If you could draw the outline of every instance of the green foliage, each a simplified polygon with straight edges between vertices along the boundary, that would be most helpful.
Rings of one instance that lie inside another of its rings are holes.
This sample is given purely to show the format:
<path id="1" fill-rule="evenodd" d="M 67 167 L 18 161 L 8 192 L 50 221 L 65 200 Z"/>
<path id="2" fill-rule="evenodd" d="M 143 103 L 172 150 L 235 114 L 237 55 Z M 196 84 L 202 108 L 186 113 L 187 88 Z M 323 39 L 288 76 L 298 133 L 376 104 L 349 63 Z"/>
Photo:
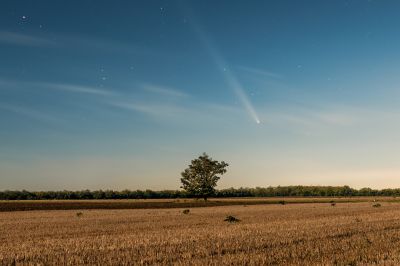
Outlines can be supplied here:
<path id="1" fill-rule="evenodd" d="M 223 161 L 221 162 L 214 160 L 205 153 L 196 159 L 192 160 L 190 165 L 181 174 L 182 178 L 181 179 L 182 184 L 181 188 L 183 188 L 190 195 L 203 198 L 206 200 L 209 197 L 215 195 L 215 189 L 217 182 L 221 177 L 217 175 L 222 175 L 227 172 L 226 167 L 229 165 Z"/>
<path id="2" fill-rule="evenodd" d="M 395 197 L 400 196 L 400 188 L 377 190 L 368 188 L 364 188 L 359 190 L 351 188 L 347 186 L 280 186 L 276 187 L 234 188 L 215 190 L 213 197 L 223 198 L 226 197 L 341 197 L 364 196 L 388 196 Z M 196 197 L 196 195 L 189 194 L 186 190 L 164 190 L 160 191 L 146 190 L 125 190 L 121 191 L 107 190 L 102 190 L 92 191 L 88 190 L 76 191 L 28 191 L 24 190 L 20 191 L 14 191 L 6 190 L 0 192 L 0 200 L 32 200 L 69 199 L 73 200 L 88 199 L 166 199 L 187 198 Z"/>
<path id="3" fill-rule="evenodd" d="M 240 220 L 233 216 L 230 215 L 228 216 L 223 220 L 228 222 L 231 223 L 235 223 L 240 221 Z"/>

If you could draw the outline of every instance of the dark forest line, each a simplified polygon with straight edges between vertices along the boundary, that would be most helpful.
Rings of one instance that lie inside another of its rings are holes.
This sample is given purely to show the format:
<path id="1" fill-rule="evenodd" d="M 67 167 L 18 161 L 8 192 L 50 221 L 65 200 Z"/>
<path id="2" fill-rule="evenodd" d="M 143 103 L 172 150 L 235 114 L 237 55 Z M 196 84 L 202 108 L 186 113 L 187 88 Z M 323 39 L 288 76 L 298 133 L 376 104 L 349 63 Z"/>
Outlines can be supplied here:
<path id="1" fill-rule="evenodd" d="M 363 196 L 400 196 L 400 188 L 392 189 L 383 189 L 379 190 L 369 188 L 355 189 L 348 186 L 280 186 L 276 187 L 269 187 L 263 188 L 259 187 L 253 188 L 232 188 L 216 190 L 213 196 L 217 198 L 234 197 L 340 197 Z M 43 200 L 58 199 L 62 200 L 71 199 L 71 200 L 78 199 L 158 199 L 181 198 L 193 198 L 194 196 L 182 190 L 163 190 L 159 191 L 147 190 L 124 190 L 120 191 L 110 190 L 95 190 L 69 191 L 65 190 L 61 191 L 25 191 L 27 190 L 17 191 L 6 190 L 0 192 L 0 200 Z"/>

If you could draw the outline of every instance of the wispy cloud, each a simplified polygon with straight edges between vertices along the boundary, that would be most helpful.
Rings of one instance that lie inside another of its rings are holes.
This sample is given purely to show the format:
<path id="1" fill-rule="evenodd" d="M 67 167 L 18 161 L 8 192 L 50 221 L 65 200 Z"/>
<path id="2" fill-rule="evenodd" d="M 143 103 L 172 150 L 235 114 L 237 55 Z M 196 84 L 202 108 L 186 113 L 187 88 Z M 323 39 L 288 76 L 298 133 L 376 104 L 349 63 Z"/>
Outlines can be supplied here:
<path id="1" fill-rule="evenodd" d="M 173 116 L 182 115 L 188 112 L 185 108 L 183 108 L 179 107 L 175 105 L 160 104 L 152 103 L 141 103 L 129 102 L 115 101 L 113 102 L 108 102 L 109 105 L 113 106 L 127 110 L 139 112 L 156 117 Z"/>
<path id="2" fill-rule="evenodd" d="M 169 87 L 147 83 L 140 84 L 140 88 L 149 93 L 145 94 L 139 92 L 132 94 L 122 88 L 119 90 L 107 88 L 107 89 L 76 84 L 48 82 L 4 80 L 0 78 L 0 85 L 5 84 L 21 91 L 41 91 L 45 90 L 57 92 L 58 91 L 63 92 L 67 95 L 82 94 L 93 95 L 89 104 L 86 97 L 79 101 L 86 108 L 88 103 L 89 105 L 98 104 L 103 108 L 104 104 L 122 110 L 137 112 L 149 116 L 153 119 L 161 119 L 170 122 L 178 121 L 183 122 L 197 121 L 202 119 L 215 121 L 229 117 L 236 117 L 240 112 L 240 108 L 218 104 L 200 102 L 193 97 L 187 98 L 189 95 L 181 91 Z M 9 105 L 4 105 L 3 109 L 17 113 L 28 115 L 32 117 L 41 117 L 40 113 L 31 110 Z"/>
<path id="3" fill-rule="evenodd" d="M 64 49 L 74 48 L 78 48 L 83 51 L 96 52 L 100 51 L 105 52 L 120 54 L 145 56 L 156 55 L 160 56 L 165 55 L 156 52 L 146 47 L 139 46 L 132 43 L 127 43 L 116 40 L 106 39 L 100 37 L 94 36 L 81 35 L 59 34 L 52 34 L 51 37 L 57 42 L 58 46 Z"/>
<path id="4" fill-rule="evenodd" d="M 286 105 L 284 106 L 266 107 L 260 110 L 260 116 L 266 126 L 270 128 L 280 129 L 286 132 L 308 136 L 320 136 L 348 132 L 355 132 L 361 127 L 366 127 L 373 122 L 365 120 L 366 110 L 362 110 L 348 106 L 338 106 L 334 105 L 330 106 L 308 106 Z M 369 117 L 376 117 L 379 115 L 374 112 L 370 112 Z"/>
<path id="5" fill-rule="evenodd" d="M 392 132 L 397 132 L 399 127 L 400 119 L 400 110 L 394 110 L 381 108 L 377 109 L 372 107 L 339 105 L 332 105 L 328 106 L 314 106 L 306 107 L 290 106 L 280 107 L 279 109 L 267 108 L 261 110 L 260 115 L 266 125 L 298 133 L 309 135 L 324 135 L 335 134 L 339 132 L 343 133 L 364 134 L 379 134 L 384 131 L 387 137 Z"/>
<path id="6" fill-rule="evenodd" d="M 314 114 L 313 117 L 317 120 L 327 124 L 335 125 L 340 126 L 348 126 L 352 125 L 358 121 L 358 119 L 355 114 L 352 114 L 340 112 L 321 112 L 323 113 Z"/>
<path id="7" fill-rule="evenodd" d="M 0 103 L 0 110 L 2 110 L 10 112 L 27 117 L 32 118 L 36 120 L 54 123 L 57 123 L 61 120 L 55 117 L 43 112 L 41 112 L 35 109 L 24 107 L 17 105 L 13 105 L 5 103 Z"/>
<path id="8" fill-rule="evenodd" d="M 146 47 L 136 45 L 132 43 L 127 43 L 115 40 L 105 39 L 95 36 L 77 35 L 50 33 L 42 34 L 38 35 L 37 33 L 23 33 L 7 31 L 0 31 L 0 43 L 23 46 L 40 47 L 50 47 L 62 49 L 74 49 L 79 48 L 79 51 L 100 52 L 98 51 L 130 55 L 143 56 L 148 56 L 171 57 L 168 54 L 157 52 Z"/>
<path id="9" fill-rule="evenodd" d="M 138 112 L 150 117 L 155 120 L 160 119 L 161 121 L 179 123 L 211 123 L 224 121 L 228 123 L 237 122 L 237 117 L 243 115 L 241 109 L 236 107 L 217 104 L 207 103 L 191 102 L 189 106 L 183 103 L 169 102 L 147 102 L 143 101 L 139 102 L 123 100 L 125 101 L 110 101 L 106 102 L 107 105 L 128 111 Z"/>
<path id="10" fill-rule="evenodd" d="M 262 69 L 252 67 L 244 66 L 236 66 L 237 69 L 244 71 L 251 74 L 262 76 L 270 78 L 275 78 L 280 79 L 284 77 L 280 74 Z"/>
<path id="11" fill-rule="evenodd" d="M 273 124 L 279 124 L 304 127 L 309 128 L 313 128 L 321 126 L 326 126 L 341 127 L 352 126 L 356 124 L 361 121 L 361 114 L 356 112 L 355 110 L 346 109 L 342 109 L 333 107 L 329 109 L 317 109 L 295 108 L 287 107 L 288 110 L 284 111 L 278 111 L 274 110 L 264 111 L 263 116 L 266 121 Z"/>
<path id="12" fill-rule="evenodd" d="M 188 96 L 187 94 L 181 91 L 168 87 L 151 84 L 142 84 L 141 87 L 145 90 L 149 92 L 160 94 L 167 96 L 178 97 L 184 97 Z"/>
<path id="13" fill-rule="evenodd" d="M 30 46 L 40 47 L 45 46 L 51 46 L 55 44 L 52 40 L 44 38 L 31 35 L 24 34 L 13 32 L 4 31 L 0 31 L 0 43 L 13 44 L 15 45 Z"/>
<path id="14" fill-rule="evenodd" d="M 21 83 L 13 80 L 11 80 L 5 79 L 1 77 L 0 78 L 0 89 L 4 89 L 10 87 L 14 87 L 16 86 Z"/>
<path id="15" fill-rule="evenodd" d="M 95 87 L 78 85 L 71 84 L 53 83 L 32 83 L 38 86 L 42 86 L 48 88 L 60 90 L 69 92 L 80 93 L 90 94 L 106 96 L 116 95 L 116 93 L 110 90 Z"/>
<path id="16" fill-rule="evenodd" d="M 21 81 L 2 79 L 0 77 L 0 86 L 5 87 L 9 86 L 17 88 L 43 88 L 69 92 L 74 93 L 92 94 L 95 95 L 107 96 L 118 95 L 114 90 L 95 87 L 93 86 L 88 86 L 76 84 L 62 83 L 43 82 L 29 81 Z"/>

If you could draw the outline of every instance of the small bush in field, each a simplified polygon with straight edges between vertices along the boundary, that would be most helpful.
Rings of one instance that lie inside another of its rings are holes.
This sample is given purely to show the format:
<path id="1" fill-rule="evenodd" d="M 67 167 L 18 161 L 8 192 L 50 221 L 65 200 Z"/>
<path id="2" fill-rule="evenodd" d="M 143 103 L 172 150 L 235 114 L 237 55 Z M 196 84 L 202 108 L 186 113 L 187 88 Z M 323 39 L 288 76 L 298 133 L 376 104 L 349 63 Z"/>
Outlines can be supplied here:
<path id="1" fill-rule="evenodd" d="M 81 212 L 77 212 L 76 215 L 78 217 L 82 217 L 83 215 L 83 213 Z"/>
<path id="2" fill-rule="evenodd" d="M 287 203 L 283 200 L 282 200 L 278 202 L 279 204 L 284 205 Z"/>
<path id="3" fill-rule="evenodd" d="M 336 203 L 334 202 L 329 203 L 332 205 L 330 206 L 334 206 L 332 207 L 336 206 Z"/>
<path id="4" fill-rule="evenodd" d="M 190 210 L 188 209 L 186 209 L 181 212 L 184 214 L 189 214 L 190 212 Z"/>
<path id="5" fill-rule="evenodd" d="M 381 207 L 381 204 L 380 203 L 376 203 L 371 206 L 375 207 Z"/>

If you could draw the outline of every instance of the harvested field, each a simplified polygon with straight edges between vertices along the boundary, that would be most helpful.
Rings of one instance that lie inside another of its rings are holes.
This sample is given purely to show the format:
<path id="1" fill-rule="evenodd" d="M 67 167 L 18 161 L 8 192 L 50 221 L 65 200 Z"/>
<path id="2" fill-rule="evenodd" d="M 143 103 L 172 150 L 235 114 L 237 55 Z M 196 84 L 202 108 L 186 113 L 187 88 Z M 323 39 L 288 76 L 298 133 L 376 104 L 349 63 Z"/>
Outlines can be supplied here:
<path id="1" fill-rule="evenodd" d="M 65 210 L 12 212 L 0 212 L 0 260 L 3 265 L 27 264 L 42 265 L 135 265 L 139 264 L 212 265 L 261 265 L 265 264 L 294 265 L 358 265 L 375 264 L 400 265 L 400 203 L 381 202 L 381 207 L 372 207 L 371 201 L 362 203 L 337 203 L 335 207 L 328 203 L 291 204 L 281 205 L 226 206 L 198 208 L 191 209 L 189 214 L 183 214 L 181 209 L 94 210 L 77 210 Z M 240 222 L 230 223 L 223 220 L 229 215 L 239 218 Z"/>
<path id="2" fill-rule="evenodd" d="M 288 197 L 282 198 L 275 197 L 271 198 L 226 198 L 210 199 L 206 202 L 202 200 L 190 199 L 155 199 L 123 200 L 22 200 L 0 201 L 0 212 L 15 211 L 44 210 L 69 210 L 92 209 L 149 209 L 172 208 L 184 208 L 207 207 L 217 206 L 240 205 L 280 204 L 309 203 L 316 203 L 343 202 L 371 202 L 375 200 L 383 202 L 400 202 L 400 198 L 392 197 L 344 197 L 340 198 L 314 197 Z"/>

